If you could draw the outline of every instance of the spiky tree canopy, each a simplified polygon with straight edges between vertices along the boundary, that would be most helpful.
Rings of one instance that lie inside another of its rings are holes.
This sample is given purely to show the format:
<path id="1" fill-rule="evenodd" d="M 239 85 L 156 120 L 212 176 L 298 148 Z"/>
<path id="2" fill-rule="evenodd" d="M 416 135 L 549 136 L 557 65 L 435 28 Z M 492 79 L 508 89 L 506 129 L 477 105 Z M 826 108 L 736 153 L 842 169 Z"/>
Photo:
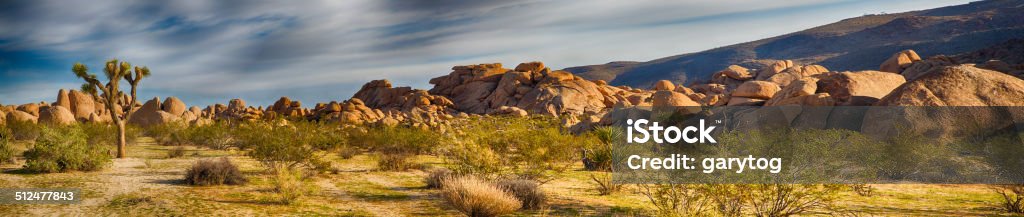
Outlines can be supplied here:
<path id="1" fill-rule="evenodd" d="M 86 81 L 81 88 L 83 92 L 94 94 L 102 92 L 102 95 L 107 96 L 110 100 L 116 104 L 129 103 L 135 102 L 120 102 L 119 97 L 124 94 L 119 88 L 120 79 L 125 79 L 131 86 L 132 94 L 134 97 L 135 90 L 139 82 L 144 78 L 149 77 L 151 73 L 148 67 L 140 66 L 133 67 L 129 62 L 123 62 L 116 59 L 111 59 L 106 62 L 103 70 L 108 82 L 104 83 L 97 79 L 97 75 L 89 73 L 89 68 L 85 65 L 81 63 L 74 63 L 72 70 L 76 76 Z"/>

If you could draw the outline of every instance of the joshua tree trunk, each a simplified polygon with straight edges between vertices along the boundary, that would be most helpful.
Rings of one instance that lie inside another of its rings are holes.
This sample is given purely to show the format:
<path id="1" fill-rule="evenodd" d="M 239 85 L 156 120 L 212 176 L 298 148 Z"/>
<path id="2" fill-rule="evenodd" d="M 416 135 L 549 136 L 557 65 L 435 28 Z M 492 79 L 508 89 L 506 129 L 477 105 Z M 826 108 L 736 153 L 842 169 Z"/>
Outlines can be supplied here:
<path id="1" fill-rule="evenodd" d="M 117 129 L 118 133 L 117 154 L 117 158 L 126 158 L 126 127 L 124 123 L 120 121 L 117 121 Z"/>
<path id="2" fill-rule="evenodd" d="M 115 97 L 109 97 L 108 95 L 107 100 L 109 102 L 115 102 L 115 103 L 106 103 L 109 111 L 110 109 L 110 115 L 112 120 L 114 124 L 117 128 L 118 137 L 117 144 L 117 158 L 126 158 L 126 129 L 127 113 L 124 117 L 124 119 L 117 114 L 118 112 L 114 110 L 116 101 Z"/>

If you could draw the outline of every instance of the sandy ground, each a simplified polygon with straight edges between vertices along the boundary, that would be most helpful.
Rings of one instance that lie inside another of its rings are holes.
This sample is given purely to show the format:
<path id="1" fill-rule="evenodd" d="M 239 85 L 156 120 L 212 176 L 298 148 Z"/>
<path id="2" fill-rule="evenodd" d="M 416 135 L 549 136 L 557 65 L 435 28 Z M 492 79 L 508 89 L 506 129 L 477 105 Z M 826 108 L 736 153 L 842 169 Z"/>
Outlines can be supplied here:
<path id="1" fill-rule="evenodd" d="M 294 204 L 282 204 L 272 189 L 267 172 L 261 164 L 234 151 L 211 150 L 187 146 L 186 157 L 166 158 L 166 152 L 173 147 L 156 145 L 147 137 L 129 148 L 130 158 L 113 160 L 112 164 L 100 171 L 44 174 L 27 174 L 20 171 L 22 163 L 0 166 L 0 186 L 11 188 L 34 187 L 70 187 L 82 189 L 84 199 L 80 204 L 60 205 L 0 205 L 0 216 L 249 216 L 253 215 L 376 216 L 459 216 L 460 214 L 438 197 L 436 189 L 427 189 L 423 180 L 428 174 L 423 171 L 387 172 L 374 170 L 376 162 L 370 156 L 362 155 L 347 160 L 334 159 L 338 173 L 316 175 L 309 184 L 316 190 Z M 839 205 L 862 216 L 957 216 L 1005 215 L 991 206 L 998 198 L 987 186 L 967 185 L 875 185 L 877 194 L 868 197 L 845 194 Z M 630 216 L 652 208 L 645 197 L 628 188 L 619 193 L 608 196 L 598 195 L 587 171 L 574 170 L 564 173 L 562 177 L 541 186 L 549 195 L 549 206 L 541 210 L 517 212 L 515 216 Z M 197 160 L 227 157 L 237 164 L 250 180 L 249 184 L 237 186 L 192 187 L 181 183 L 187 168 Z M 426 168 L 439 166 L 444 162 L 432 156 L 421 156 L 416 161 Z"/>

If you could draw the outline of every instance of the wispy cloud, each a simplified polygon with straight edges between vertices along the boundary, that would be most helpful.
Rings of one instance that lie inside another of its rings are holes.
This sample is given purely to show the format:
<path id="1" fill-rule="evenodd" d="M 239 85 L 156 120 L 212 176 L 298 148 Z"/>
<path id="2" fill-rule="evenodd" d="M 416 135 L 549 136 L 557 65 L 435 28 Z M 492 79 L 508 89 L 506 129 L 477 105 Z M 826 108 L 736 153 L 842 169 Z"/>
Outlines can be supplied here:
<path id="1" fill-rule="evenodd" d="M 72 62 L 81 61 L 96 68 L 107 58 L 119 58 L 151 67 L 155 75 L 143 85 L 142 96 L 177 95 L 190 104 L 209 104 L 243 96 L 255 104 L 268 104 L 283 94 L 308 102 L 339 100 L 347 98 L 367 80 L 387 78 L 398 84 L 426 88 L 428 78 L 446 74 L 453 65 L 489 62 L 514 63 L 541 60 L 556 68 L 623 60 L 644 60 L 695 51 L 787 33 L 866 13 L 893 12 L 929 8 L 966 2 L 962 0 L 888 2 L 884 1 L 837 1 L 815 0 L 775 1 L 734 0 L 666 1 L 555 1 L 539 0 L 517 1 L 456 1 L 452 0 L 398 1 L 351 0 L 345 1 L 211 1 L 197 0 L 175 1 L 5 1 L 0 4 L 0 87 L 0 100 L 4 103 L 52 100 L 57 88 L 74 88 L 78 86 L 68 70 Z"/>

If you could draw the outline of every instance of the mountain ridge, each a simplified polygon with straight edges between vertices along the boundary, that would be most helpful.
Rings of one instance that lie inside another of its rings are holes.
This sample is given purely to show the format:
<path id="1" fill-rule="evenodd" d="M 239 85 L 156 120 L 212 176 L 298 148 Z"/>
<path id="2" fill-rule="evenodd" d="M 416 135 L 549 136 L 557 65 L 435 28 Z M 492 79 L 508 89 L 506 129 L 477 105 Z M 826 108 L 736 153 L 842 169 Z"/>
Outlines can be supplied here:
<path id="1" fill-rule="evenodd" d="M 951 55 L 977 50 L 1017 38 L 1024 38 L 1024 1 L 1014 0 L 991 0 L 931 9 L 898 13 L 870 15 L 845 19 L 837 22 L 783 35 L 691 53 L 676 55 L 643 62 L 616 61 L 604 64 L 570 67 L 565 70 L 585 78 L 605 80 L 614 85 L 626 85 L 636 87 L 648 87 L 658 80 L 667 80 L 685 84 L 704 83 L 714 73 L 731 65 L 739 65 L 750 68 L 760 68 L 774 60 L 790 59 L 800 64 L 820 64 L 834 71 L 842 71 L 874 69 L 891 54 L 903 50 L 912 49 L 919 52 L 922 56 Z"/>

